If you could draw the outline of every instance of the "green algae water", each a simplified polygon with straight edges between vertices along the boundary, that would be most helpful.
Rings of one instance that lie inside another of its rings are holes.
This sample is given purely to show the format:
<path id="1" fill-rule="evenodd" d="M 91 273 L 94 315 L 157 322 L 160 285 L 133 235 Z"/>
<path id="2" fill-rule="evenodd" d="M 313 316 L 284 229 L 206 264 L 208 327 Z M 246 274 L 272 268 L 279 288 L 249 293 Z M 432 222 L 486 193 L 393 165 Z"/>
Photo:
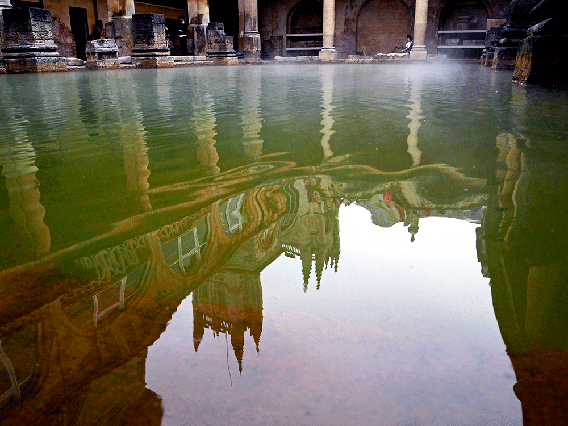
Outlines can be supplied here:
<path id="1" fill-rule="evenodd" d="M 475 65 L 443 63 L 426 65 L 267 65 L 0 76 L 0 425 L 494 425 L 565 424 L 568 410 L 568 261 L 568 93 L 511 84 L 511 71 L 498 72 Z"/>

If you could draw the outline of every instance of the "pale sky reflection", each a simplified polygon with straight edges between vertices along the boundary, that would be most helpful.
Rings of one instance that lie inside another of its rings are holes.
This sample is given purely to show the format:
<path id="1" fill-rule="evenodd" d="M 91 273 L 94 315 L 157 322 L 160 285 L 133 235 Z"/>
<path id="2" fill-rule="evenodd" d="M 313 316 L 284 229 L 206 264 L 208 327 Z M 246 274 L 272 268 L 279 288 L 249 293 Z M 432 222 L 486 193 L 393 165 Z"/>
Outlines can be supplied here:
<path id="1" fill-rule="evenodd" d="M 493 314 L 488 279 L 482 278 L 475 248 L 475 224 L 454 219 L 434 218 L 422 219 L 415 243 L 410 243 L 410 235 L 401 223 L 386 229 L 373 225 L 368 210 L 353 205 L 340 208 L 341 252 L 338 271 L 324 270 L 319 291 L 312 271 L 307 294 L 303 292 L 301 260 L 280 257 L 262 272 L 264 319 L 259 356 L 255 353 L 253 339 L 247 335 L 242 375 L 239 376 L 237 364 L 222 335 L 216 338 L 207 332 L 197 354 L 193 349 L 191 296 L 184 301 L 161 337 L 150 349 L 146 366 L 148 386 L 162 397 L 165 413 L 162 425 L 179 425 L 189 418 L 196 425 L 411 425 L 449 425 L 462 424 L 521 425 L 520 405 L 513 392 L 513 372 Z"/>

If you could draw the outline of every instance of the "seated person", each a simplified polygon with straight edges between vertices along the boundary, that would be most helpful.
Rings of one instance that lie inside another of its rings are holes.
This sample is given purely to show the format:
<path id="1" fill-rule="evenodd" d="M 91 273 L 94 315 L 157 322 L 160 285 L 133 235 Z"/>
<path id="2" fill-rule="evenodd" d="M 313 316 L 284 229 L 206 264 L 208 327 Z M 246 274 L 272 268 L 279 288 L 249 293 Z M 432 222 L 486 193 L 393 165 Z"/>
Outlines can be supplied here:
<path id="1" fill-rule="evenodd" d="M 401 50 L 401 53 L 410 53 L 411 50 L 413 46 L 413 40 L 411 35 L 407 35 L 407 42 L 405 46 L 406 47 Z"/>

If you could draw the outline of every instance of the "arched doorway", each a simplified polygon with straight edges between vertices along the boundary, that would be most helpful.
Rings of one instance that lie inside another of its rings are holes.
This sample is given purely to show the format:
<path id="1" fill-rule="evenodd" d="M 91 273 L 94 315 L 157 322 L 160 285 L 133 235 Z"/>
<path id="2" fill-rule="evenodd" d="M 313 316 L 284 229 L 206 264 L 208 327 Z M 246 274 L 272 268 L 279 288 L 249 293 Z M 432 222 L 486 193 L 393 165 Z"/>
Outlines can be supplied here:
<path id="1" fill-rule="evenodd" d="M 406 40 L 406 36 L 411 33 L 411 11 L 405 3 L 401 0 L 370 0 L 364 4 L 359 12 L 357 20 L 357 51 L 370 56 L 379 53 L 390 53 L 395 51 L 395 49 L 404 47 Z"/>
<path id="2" fill-rule="evenodd" d="M 323 32 L 323 5 L 321 1 L 313 0 L 303 0 L 296 4 L 289 13 L 288 22 L 288 34 L 315 34 Z"/>
<path id="3" fill-rule="evenodd" d="M 291 10 L 288 16 L 287 22 L 286 53 L 289 56 L 306 55 L 317 55 L 323 44 L 323 5 L 321 1 L 315 0 L 302 0 L 295 5 Z"/>
<path id="4" fill-rule="evenodd" d="M 463 31 L 472 30 L 486 30 L 487 19 L 490 17 L 490 11 L 488 6 L 482 0 L 471 0 L 467 1 L 451 0 L 444 6 L 440 15 L 439 30 L 444 31 L 459 30 Z"/>
<path id="5" fill-rule="evenodd" d="M 492 16 L 490 7 L 482 0 L 449 0 L 442 9 L 438 28 L 438 44 L 437 49 L 439 53 L 443 53 L 447 55 L 451 58 L 479 58 L 485 45 L 485 32 L 487 24 L 487 19 Z"/>

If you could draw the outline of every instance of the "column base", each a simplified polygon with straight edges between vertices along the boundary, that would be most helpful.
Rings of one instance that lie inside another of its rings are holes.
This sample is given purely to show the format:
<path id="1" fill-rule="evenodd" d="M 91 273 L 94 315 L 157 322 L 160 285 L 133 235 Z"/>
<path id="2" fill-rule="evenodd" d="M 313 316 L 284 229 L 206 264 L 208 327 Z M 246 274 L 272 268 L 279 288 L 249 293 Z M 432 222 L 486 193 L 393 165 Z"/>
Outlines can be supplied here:
<path id="1" fill-rule="evenodd" d="M 8 58 L 4 58 L 5 69 L 7 73 L 31 73 L 54 72 L 66 72 L 68 70 L 65 58 L 60 56 L 30 56 L 32 57 Z"/>
<path id="2" fill-rule="evenodd" d="M 334 47 L 330 47 L 332 48 L 324 48 L 320 50 L 319 55 L 319 59 L 323 61 L 329 61 L 337 59 L 337 52 Z"/>
<path id="3" fill-rule="evenodd" d="M 246 60 L 261 60 L 261 43 L 260 34 L 257 32 L 245 32 L 241 39 L 242 47 L 242 51 L 243 55 Z"/>
<path id="4" fill-rule="evenodd" d="M 418 46 L 414 46 L 410 52 L 409 57 L 410 59 L 423 60 L 427 59 L 427 51 L 425 46 L 423 45 L 416 45 Z"/>

